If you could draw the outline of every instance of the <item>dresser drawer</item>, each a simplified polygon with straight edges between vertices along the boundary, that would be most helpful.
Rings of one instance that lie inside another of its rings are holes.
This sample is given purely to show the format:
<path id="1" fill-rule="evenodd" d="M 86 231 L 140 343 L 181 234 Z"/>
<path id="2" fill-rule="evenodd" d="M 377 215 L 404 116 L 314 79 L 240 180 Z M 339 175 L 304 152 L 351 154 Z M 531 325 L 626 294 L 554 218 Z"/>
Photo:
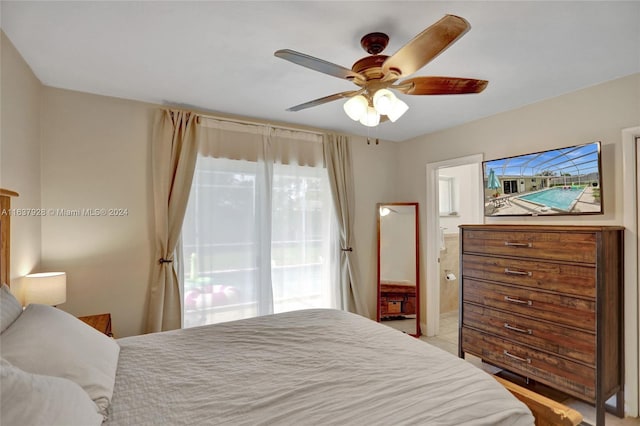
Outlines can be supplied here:
<path id="1" fill-rule="evenodd" d="M 595 367 L 595 334 L 577 330 L 550 323 L 491 309 L 481 306 L 465 303 L 463 307 L 463 325 L 467 326 L 514 341 L 591 365 Z"/>
<path id="2" fill-rule="evenodd" d="M 596 263 L 596 235 L 591 233 L 544 232 L 506 231 L 465 230 L 463 237 L 463 252 L 468 253 L 477 253 L 542 259 L 586 263 Z"/>
<path id="3" fill-rule="evenodd" d="M 524 288 L 485 282 L 480 282 L 470 278 L 464 278 L 462 296 L 464 302 L 470 302 L 504 310 L 521 315 L 527 315 L 546 320 L 595 332 L 596 317 L 595 306 L 595 300 L 584 299 L 563 295 L 538 291 Z"/>
<path id="4" fill-rule="evenodd" d="M 463 255 L 462 273 L 465 279 L 472 278 L 494 281 L 579 296 L 595 298 L 596 281 L 595 267 L 563 264 L 532 260 L 525 260 L 466 254 Z"/>
<path id="5" fill-rule="evenodd" d="M 551 355 L 513 343 L 501 338 L 463 327 L 462 332 L 462 343 L 463 351 L 476 355 L 489 363 L 543 383 L 569 394 L 593 403 L 595 399 L 595 369 L 582 364 Z"/>

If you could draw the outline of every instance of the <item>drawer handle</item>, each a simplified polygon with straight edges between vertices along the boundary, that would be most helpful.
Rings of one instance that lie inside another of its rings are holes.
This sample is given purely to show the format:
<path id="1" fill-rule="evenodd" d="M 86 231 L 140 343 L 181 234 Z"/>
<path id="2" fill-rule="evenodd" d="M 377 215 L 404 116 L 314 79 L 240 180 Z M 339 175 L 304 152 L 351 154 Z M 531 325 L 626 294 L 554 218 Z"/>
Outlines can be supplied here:
<path id="1" fill-rule="evenodd" d="M 508 268 L 505 268 L 504 271 L 505 274 L 517 275 L 526 276 L 532 276 L 532 272 L 528 271 L 522 271 L 512 270 Z"/>
<path id="2" fill-rule="evenodd" d="M 520 243 L 505 241 L 504 244 L 505 246 L 516 247 L 523 247 L 532 248 L 533 246 L 534 245 L 530 242 L 526 243 Z"/>
<path id="3" fill-rule="evenodd" d="M 525 362 L 529 364 L 531 363 L 531 359 L 529 358 L 524 358 L 511 354 L 506 350 L 503 351 L 503 352 L 505 356 L 514 359 L 518 361 Z"/>
<path id="4" fill-rule="evenodd" d="M 508 296 L 504 296 L 504 300 L 508 302 L 516 303 L 521 304 L 526 304 L 530 306 L 532 305 L 532 301 L 530 300 L 525 300 L 515 299 Z"/>
<path id="5" fill-rule="evenodd" d="M 509 330 L 515 331 L 517 332 L 531 335 L 532 334 L 532 330 L 530 329 L 524 329 L 513 326 L 507 323 L 504 323 L 504 327 Z"/>

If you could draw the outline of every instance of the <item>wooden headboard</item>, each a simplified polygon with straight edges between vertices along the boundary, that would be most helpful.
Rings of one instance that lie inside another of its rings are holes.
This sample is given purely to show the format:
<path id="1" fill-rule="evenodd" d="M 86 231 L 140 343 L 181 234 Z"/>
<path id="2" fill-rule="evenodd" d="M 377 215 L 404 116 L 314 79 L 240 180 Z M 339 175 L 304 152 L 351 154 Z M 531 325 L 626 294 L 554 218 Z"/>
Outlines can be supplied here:
<path id="1" fill-rule="evenodd" d="M 0 285 L 4 283 L 10 286 L 10 226 L 11 212 L 10 208 L 11 202 L 10 197 L 18 197 L 18 193 L 8 190 L 0 188 Z"/>

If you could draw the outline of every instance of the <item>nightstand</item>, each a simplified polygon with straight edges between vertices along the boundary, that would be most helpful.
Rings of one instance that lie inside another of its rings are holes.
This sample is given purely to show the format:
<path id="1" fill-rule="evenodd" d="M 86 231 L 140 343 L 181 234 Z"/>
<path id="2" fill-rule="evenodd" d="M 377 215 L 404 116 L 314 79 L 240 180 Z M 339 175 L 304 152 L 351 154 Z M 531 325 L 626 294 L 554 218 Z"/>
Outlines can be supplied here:
<path id="1" fill-rule="evenodd" d="M 104 334 L 110 337 L 114 337 L 112 332 L 111 323 L 111 316 L 109 312 L 104 314 L 93 315 L 80 317 L 77 318 Z"/>

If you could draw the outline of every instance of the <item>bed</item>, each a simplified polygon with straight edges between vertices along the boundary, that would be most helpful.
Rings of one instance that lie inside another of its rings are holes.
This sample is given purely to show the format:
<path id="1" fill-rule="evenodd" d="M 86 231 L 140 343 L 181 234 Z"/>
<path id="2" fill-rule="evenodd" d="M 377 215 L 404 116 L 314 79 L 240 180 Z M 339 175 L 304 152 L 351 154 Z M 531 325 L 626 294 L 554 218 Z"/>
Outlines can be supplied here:
<path id="1" fill-rule="evenodd" d="M 107 425 L 120 425 L 149 423 L 258 425 L 287 424 L 368 424 L 532 425 L 532 419 L 527 409 L 485 373 L 461 360 L 430 345 L 357 315 L 335 310 L 305 310 L 215 325 L 120 340 L 120 358 Z M 146 395 L 142 404 L 140 395 Z"/>
<path id="2" fill-rule="evenodd" d="M 537 401 L 536 413 L 556 420 L 535 424 L 576 425 L 576 413 L 560 405 L 550 406 L 543 396 L 523 394 L 518 387 L 507 382 L 502 386 L 490 375 L 463 360 L 417 339 L 354 314 L 335 310 L 305 310 L 221 324 L 113 340 L 59 309 L 43 305 L 30 305 L 0 333 L 0 351 L 2 355 L 2 424 L 123 425 L 169 425 L 218 424 L 251 425 L 306 424 L 372 425 L 407 424 L 448 425 L 533 425 L 533 418 L 529 410 L 508 391 L 515 392 L 532 408 L 531 401 Z M 37 387 L 40 401 L 7 378 L 6 368 L 20 371 L 29 383 L 45 382 Z M 2 327 L 6 326 L 6 285 L 2 291 Z M 22 418 L 25 412 L 36 419 Z"/>
<path id="3" fill-rule="evenodd" d="M 0 288 L 1 424 L 6 425 L 195 425 L 199 424 L 262 425 L 304 424 L 309 425 L 533 425 L 532 407 L 537 424 L 576 425 L 578 421 L 575 412 L 506 382 L 502 386 L 489 374 L 465 361 L 422 341 L 357 315 L 337 310 L 304 310 L 232 322 L 114 340 L 102 334 L 66 312 L 46 305 L 30 305 L 23 309 L 5 284 Z"/>
<path id="4" fill-rule="evenodd" d="M 527 408 L 485 372 L 435 347 L 357 315 L 337 310 L 304 310 L 214 325 L 126 338 L 113 341 L 63 311 L 44 305 L 30 305 L 0 334 L 2 358 L 12 366 L 40 377 L 56 376 L 70 379 L 85 389 L 105 419 L 103 425 L 192 425 L 199 424 L 276 425 L 280 424 L 345 425 L 431 424 L 438 425 L 532 425 L 533 418 Z M 79 424 L 101 424 L 103 418 L 91 417 Z M 3 367 L 3 393 L 15 393 L 6 387 Z M 91 405 L 86 399 L 75 406 Z"/>

